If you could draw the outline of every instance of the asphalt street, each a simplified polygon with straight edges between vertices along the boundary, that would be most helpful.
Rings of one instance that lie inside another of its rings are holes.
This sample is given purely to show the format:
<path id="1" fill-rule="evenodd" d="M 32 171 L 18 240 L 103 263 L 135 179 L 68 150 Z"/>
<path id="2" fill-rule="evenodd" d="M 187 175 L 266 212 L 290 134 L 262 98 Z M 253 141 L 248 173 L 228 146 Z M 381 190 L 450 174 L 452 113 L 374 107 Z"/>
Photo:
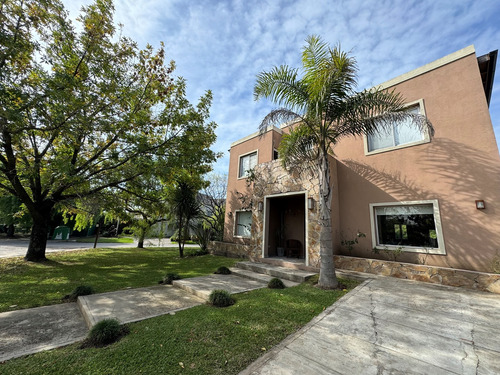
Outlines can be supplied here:
<path id="1" fill-rule="evenodd" d="M 25 255 L 28 248 L 29 240 L 27 239 L 0 239 L 0 258 L 5 258 L 23 256 Z M 87 243 L 77 242 L 73 240 L 49 240 L 48 239 L 46 253 L 62 251 L 68 251 L 92 248 L 94 243 Z M 171 247 L 177 246 L 177 244 L 172 244 L 169 239 L 163 239 L 160 241 L 157 239 L 146 239 L 143 246 L 150 247 L 154 246 Z M 133 247 L 138 246 L 136 242 L 132 243 L 98 243 L 97 248 L 118 248 Z"/>

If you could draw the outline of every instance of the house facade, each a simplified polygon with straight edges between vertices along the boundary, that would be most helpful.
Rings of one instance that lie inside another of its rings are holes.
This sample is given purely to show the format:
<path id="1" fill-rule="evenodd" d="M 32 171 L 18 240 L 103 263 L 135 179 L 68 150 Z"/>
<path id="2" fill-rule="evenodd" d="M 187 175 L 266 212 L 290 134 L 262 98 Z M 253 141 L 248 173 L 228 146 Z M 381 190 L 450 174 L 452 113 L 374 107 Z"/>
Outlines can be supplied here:
<path id="1" fill-rule="evenodd" d="M 392 131 L 365 137 L 344 138 L 336 145 L 331 159 L 332 215 L 332 230 L 335 253 L 366 258 L 395 259 L 406 262 L 480 271 L 491 271 L 492 264 L 500 254 L 500 158 L 488 108 L 492 89 L 497 51 L 477 58 L 473 45 L 384 83 L 379 87 L 400 92 L 407 102 L 408 110 L 426 115 L 435 127 L 434 137 L 403 123 L 394 124 Z M 278 148 L 281 138 L 295 124 L 284 124 L 280 128 L 272 127 L 262 134 L 257 132 L 232 143 L 230 150 L 224 241 L 239 246 L 240 254 L 253 258 L 289 258 L 311 267 L 319 267 L 318 177 L 309 169 L 284 170 L 279 159 Z"/>

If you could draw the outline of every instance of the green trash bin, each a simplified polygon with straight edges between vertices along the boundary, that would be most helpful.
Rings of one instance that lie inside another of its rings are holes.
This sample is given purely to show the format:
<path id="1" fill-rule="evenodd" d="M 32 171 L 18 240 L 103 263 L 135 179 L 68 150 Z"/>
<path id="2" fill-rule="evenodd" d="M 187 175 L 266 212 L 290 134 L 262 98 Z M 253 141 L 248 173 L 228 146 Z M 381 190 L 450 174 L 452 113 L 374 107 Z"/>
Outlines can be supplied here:
<path id="1" fill-rule="evenodd" d="M 55 240 L 68 240 L 69 238 L 70 228 L 66 226 L 59 226 L 55 228 L 54 233 L 52 239 Z"/>

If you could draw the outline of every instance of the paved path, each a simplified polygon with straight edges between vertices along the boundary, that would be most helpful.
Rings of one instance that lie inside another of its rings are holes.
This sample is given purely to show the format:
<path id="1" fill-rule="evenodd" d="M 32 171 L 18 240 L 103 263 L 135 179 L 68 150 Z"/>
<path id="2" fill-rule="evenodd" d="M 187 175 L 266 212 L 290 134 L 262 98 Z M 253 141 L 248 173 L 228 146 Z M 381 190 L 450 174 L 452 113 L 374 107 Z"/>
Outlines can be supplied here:
<path id="1" fill-rule="evenodd" d="M 243 371 L 241 375 L 320 374 L 500 374 L 500 295 L 398 279 L 365 275 L 367 280 L 322 313 L 303 328 L 286 339 Z M 78 302 L 90 313 L 84 320 L 76 304 L 65 304 L 10 312 L 0 313 L 0 361 L 82 340 L 89 326 L 106 317 L 114 317 L 123 322 L 139 320 L 179 310 L 203 303 L 203 300 L 186 291 L 167 286 L 126 290 L 85 297 Z M 205 298 L 207 289 L 232 286 L 235 290 L 254 289 L 259 282 L 264 287 L 266 282 L 234 277 L 230 275 L 213 275 L 186 280 L 190 288 L 200 288 Z"/>
<path id="2" fill-rule="evenodd" d="M 245 370 L 239 375 L 321 374 L 500 374 L 500 295 L 398 279 L 378 277 L 367 281 L 326 310 L 298 332 L 288 338 Z"/>
<path id="3" fill-rule="evenodd" d="M 29 239 L 0 239 L 0 258 L 7 258 L 12 257 L 25 256 L 28 247 Z M 48 240 L 46 252 L 49 253 L 53 252 L 79 250 L 84 249 L 88 249 L 93 247 L 93 243 L 89 243 L 77 242 L 73 240 L 64 241 L 60 240 Z M 163 239 L 160 241 L 157 239 L 146 239 L 144 243 L 144 247 L 155 247 L 159 246 L 164 247 L 178 247 L 177 243 L 171 243 L 169 239 Z M 137 242 L 131 243 L 99 243 L 98 241 L 97 248 L 120 248 L 133 247 L 137 246 Z M 198 245 L 186 245 L 186 247 L 198 247 Z"/>
<path id="4" fill-rule="evenodd" d="M 150 287 L 130 289 L 79 297 L 77 303 L 71 303 L 0 313 L 0 362 L 13 358 L 73 343 L 82 340 L 86 336 L 88 329 L 101 320 L 108 318 L 118 319 L 122 323 L 129 323 L 167 314 L 171 314 L 206 302 L 211 291 L 215 289 L 222 289 L 229 290 L 234 293 L 239 293 L 267 286 L 267 282 L 231 275 L 210 275 L 181 280 L 185 282 L 188 287 L 189 291 L 167 285 L 159 285 Z M 287 285 L 298 285 L 292 281 Z"/>
<path id="5" fill-rule="evenodd" d="M 87 326 L 75 302 L 57 305 L 40 307 L 36 308 L 0 313 L 0 362 L 13 358 L 55 348 L 73 343 L 84 339 L 88 332 Z"/>

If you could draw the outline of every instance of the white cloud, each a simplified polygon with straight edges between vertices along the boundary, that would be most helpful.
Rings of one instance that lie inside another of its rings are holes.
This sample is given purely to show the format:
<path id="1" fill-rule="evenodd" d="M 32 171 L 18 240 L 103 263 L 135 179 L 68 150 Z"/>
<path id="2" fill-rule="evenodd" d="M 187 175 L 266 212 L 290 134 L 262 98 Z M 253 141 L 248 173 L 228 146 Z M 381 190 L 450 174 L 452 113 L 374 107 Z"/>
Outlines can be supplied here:
<path id="1" fill-rule="evenodd" d="M 188 96 L 194 103 L 208 88 L 213 91 L 212 119 L 219 124 L 216 151 L 227 151 L 231 142 L 256 131 L 264 115 L 273 107 L 269 102 L 253 102 L 253 87 L 258 72 L 286 63 L 294 68 L 300 66 L 300 53 L 306 37 L 311 34 L 318 34 L 331 44 L 341 42 L 343 49 L 352 51 L 358 62 L 360 89 L 380 83 L 472 44 L 479 55 L 498 48 L 500 44 L 499 2 L 495 0 L 402 1 L 392 0 L 367 1 L 363 0 L 318 1 L 302 0 L 211 1 L 151 0 L 116 0 L 116 21 L 124 24 L 124 34 L 131 37 L 143 46 L 148 42 L 157 47 L 164 40 L 168 59 L 174 59 L 178 65 L 177 73 L 187 78 Z M 490 110 L 498 142 L 500 142 L 500 92 L 498 78 L 493 94 Z M 81 4 L 90 2 L 86 0 L 64 0 L 74 18 Z M 228 159 L 224 157 L 216 168 L 222 171 L 227 170 Z"/>

